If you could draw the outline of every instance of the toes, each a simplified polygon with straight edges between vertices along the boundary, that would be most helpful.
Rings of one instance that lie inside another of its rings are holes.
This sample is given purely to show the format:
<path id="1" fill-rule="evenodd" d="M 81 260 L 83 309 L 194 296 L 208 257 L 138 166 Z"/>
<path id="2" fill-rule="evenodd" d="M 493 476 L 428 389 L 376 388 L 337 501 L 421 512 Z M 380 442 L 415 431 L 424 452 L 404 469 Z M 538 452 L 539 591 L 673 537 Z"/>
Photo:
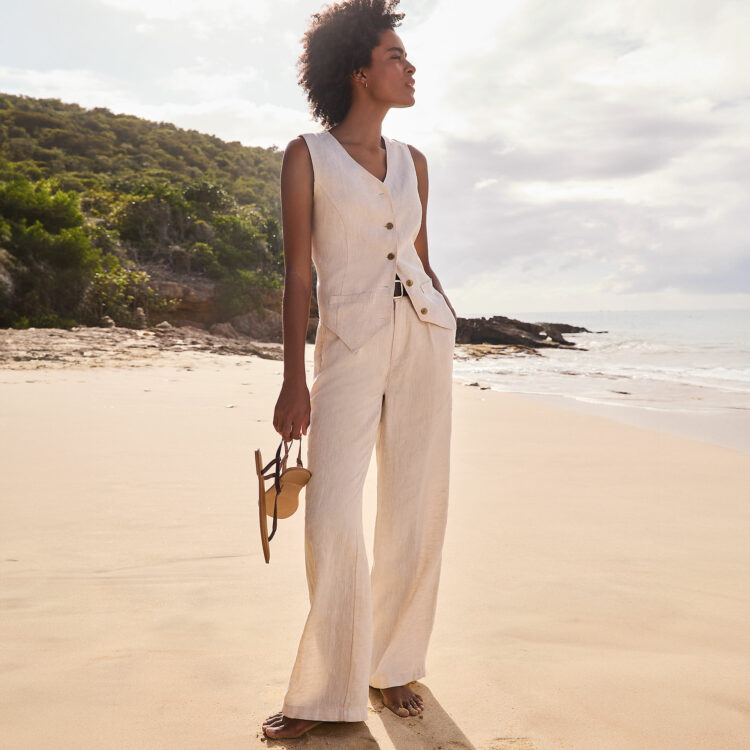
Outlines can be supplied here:
<path id="1" fill-rule="evenodd" d="M 423 701 L 421 695 L 409 692 L 409 696 L 400 700 L 392 701 L 386 690 L 390 689 L 380 689 L 383 694 L 385 707 L 387 707 L 397 715 L 401 717 L 413 716 L 421 713 L 423 706 Z"/>
<path id="2" fill-rule="evenodd" d="M 284 728 L 285 718 L 281 712 L 270 717 L 264 722 L 262 727 L 264 732 L 270 737 L 276 737 L 279 731 Z M 270 730 L 273 734 L 269 734 Z"/>
<path id="3" fill-rule="evenodd" d="M 423 710 L 423 705 L 421 700 L 420 700 L 415 696 L 410 699 L 410 704 L 413 710 L 415 715 L 419 713 Z"/>

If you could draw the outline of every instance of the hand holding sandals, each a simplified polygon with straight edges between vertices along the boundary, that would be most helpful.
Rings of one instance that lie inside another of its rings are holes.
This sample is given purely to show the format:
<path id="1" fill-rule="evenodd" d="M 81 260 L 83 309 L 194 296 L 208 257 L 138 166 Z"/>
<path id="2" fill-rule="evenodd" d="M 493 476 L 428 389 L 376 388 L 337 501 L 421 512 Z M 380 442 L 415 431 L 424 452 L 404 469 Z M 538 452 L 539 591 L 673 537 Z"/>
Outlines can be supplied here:
<path id="1" fill-rule="evenodd" d="M 277 432 L 286 440 L 301 439 L 302 434 L 306 436 L 310 418 L 310 395 L 303 372 L 302 378 L 284 379 L 275 407 L 273 425 Z"/>

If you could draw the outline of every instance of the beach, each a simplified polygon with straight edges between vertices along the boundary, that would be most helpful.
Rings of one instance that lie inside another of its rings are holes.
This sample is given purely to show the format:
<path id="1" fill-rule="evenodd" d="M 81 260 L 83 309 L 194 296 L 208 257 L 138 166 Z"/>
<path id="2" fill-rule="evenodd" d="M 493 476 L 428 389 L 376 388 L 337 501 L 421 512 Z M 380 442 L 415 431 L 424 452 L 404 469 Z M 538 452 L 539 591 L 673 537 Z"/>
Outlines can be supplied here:
<path id="1" fill-rule="evenodd" d="M 68 347 L 65 357 L 6 359 L 0 369 L 0 513 L 1 579 L 0 744 L 4 750 L 123 748 L 184 750 L 277 747 L 522 750 L 745 750 L 750 734 L 750 628 L 750 491 L 750 452 L 455 381 L 450 506 L 437 615 L 424 678 L 417 686 L 426 703 L 423 715 L 401 719 L 387 710 L 373 688 L 368 722 L 319 725 L 302 740 L 269 740 L 261 733 L 262 720 L 280 709 L 308 607 L 303 551 L 304 513 L 282 520 L 271 544 L 271 565 L 262 560 L 253 449 L 270 461 L 279 441 L 271 420 L 283 373 L 277 345 L 254 353 L 220 352 L 183 335 L 182 346 L 165 349 L 148 343 L 128 355 L 130 343 L 151 334 L 130 332 L 116 351 Z M 370 563 L 375 512 L 375 453 L 365 485 L 364 522 Z M 308 385 L 312 382 L 312 345 L 307 346 Z"/>

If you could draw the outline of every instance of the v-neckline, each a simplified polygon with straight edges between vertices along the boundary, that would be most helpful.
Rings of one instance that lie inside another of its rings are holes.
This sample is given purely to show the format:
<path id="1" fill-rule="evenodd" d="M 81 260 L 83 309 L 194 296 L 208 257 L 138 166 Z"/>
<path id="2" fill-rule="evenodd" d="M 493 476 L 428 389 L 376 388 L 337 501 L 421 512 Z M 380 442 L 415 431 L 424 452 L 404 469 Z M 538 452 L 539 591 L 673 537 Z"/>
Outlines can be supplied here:
<path id="1" fill-rule="evenodd" d="M 375 175 L 355 159 L 329 130 L 325 129 L 324 131 L 341 149 L 348 158 L 363 171 L 380 184 L 385 185 L 391 170 L 391 154 L 388 143 L 388 138 L 381 134 L 385 148 L 386 156 L 386 171 L 382 180 Z"/>

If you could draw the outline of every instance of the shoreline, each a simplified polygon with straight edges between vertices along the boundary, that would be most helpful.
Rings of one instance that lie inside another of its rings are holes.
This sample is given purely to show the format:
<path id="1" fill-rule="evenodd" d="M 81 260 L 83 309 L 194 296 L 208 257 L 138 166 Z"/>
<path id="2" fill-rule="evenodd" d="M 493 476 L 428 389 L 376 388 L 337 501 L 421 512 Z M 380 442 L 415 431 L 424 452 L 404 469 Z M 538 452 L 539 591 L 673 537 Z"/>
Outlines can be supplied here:
<path id="1" fill-rule="evenodd" d="M 574 395 L 560 394 L 538 394 L 497 388 L 474 377 L 454 376 L 454 381 L 468 388 L 471 382 L 479 382 L 481 386 L 496 393 L 508 393 L 525 399 L 578 413 L 609 419 L 621 424 L 641 427 L 652 431 L 695 440 L 700 442 L 731 449 L 744 454 L 750 453 L 750 419 L 745 411 L 739 411 L 736 416 L 730 414 L 690 413 L 678 410 L 669 410 L 626 404 L 608 404 L 584 400 Z"/>
<path id="2" fill-rule="evenodd" d="M 80 327 L 74 330 L 37 328 L 0 330 L 0 373 L 18 370 L 37 373 L 55 369 L 94 369 L 110 367 L 137 368 L 165 364 L 178 355 L 190 359 L 192 354 L 257 357 L 283 362 L 282 344 L 255 341 L 244 337 L 237 339 L 213 334 L 190 326 L 176 327 L 168 325 L 146 329 Z M 732 449 L 746 454 L 750 452 L 750 413 L 738 408 L 736 413 L 703 413 L 651 408 L 636 404 L 587 401 L 575 394 L 531 393 L 501 388 L 477 374 L 454 373 L 453 380 L 467 388 L 472 381 L 497 393 L 510 393 L 532 402 L 543 403 L 572 412 L 607 418 L 622 424 L 642 427 L 665 434 L 691 438 L 706 443 Z M 314 344 L 307 342 L 305 356 L 311 358 Z M 464 356 L 454 355 L 455 360 L 465 361 Z M 462 345 L 456 344 L 457 353 Z"/>

